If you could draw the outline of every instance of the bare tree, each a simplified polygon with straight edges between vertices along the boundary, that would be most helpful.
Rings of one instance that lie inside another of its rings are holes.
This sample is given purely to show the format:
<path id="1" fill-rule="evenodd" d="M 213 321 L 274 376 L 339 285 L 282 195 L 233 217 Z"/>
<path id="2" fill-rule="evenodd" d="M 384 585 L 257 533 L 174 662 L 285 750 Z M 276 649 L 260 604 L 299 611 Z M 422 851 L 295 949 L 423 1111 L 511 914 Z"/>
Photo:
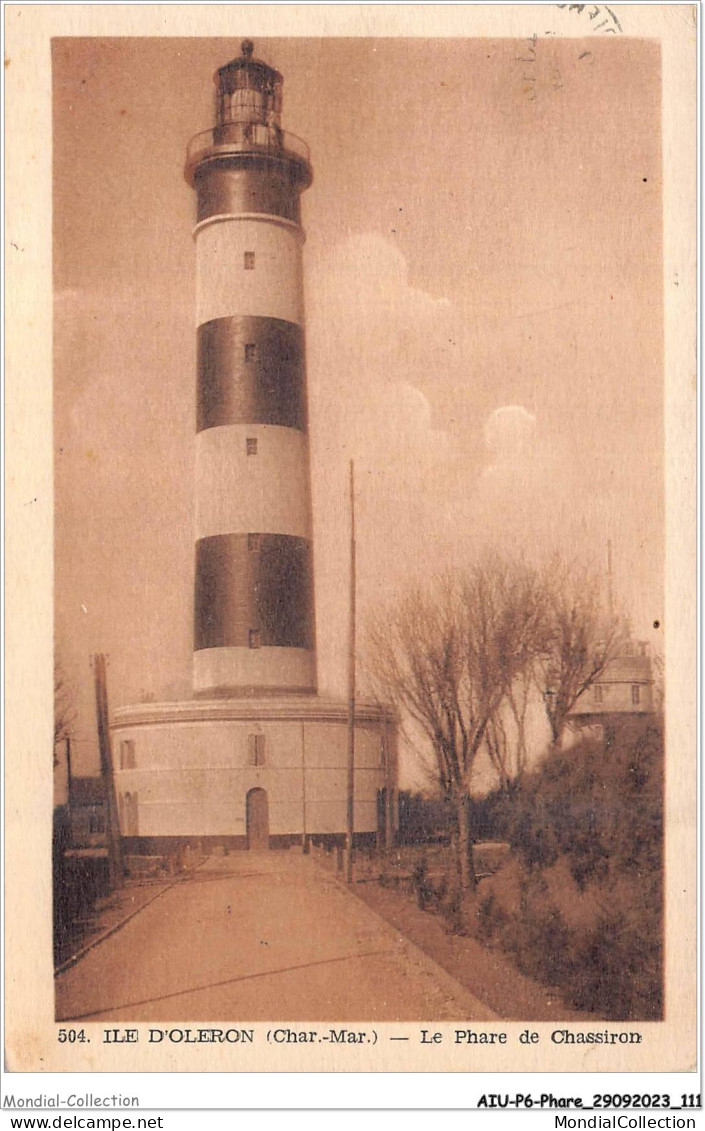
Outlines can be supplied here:
<path id="1" fill-rule="evenodd" d="M 381 694 L 411 716 L 427 736 L 434 754 L 438 782 L 446 798 L 453 804 L 456 815 L 457 874 L 461 887 L 475 885 L 470 821 L 469 794 L 473 770 L 490 721 L 497 718 L 502 700 L 527 663 L 530 650 L 524 639 L 533 614 L 526 611 L 526 583 L 521 571 L 491 559 L 474 566 L 464 577 L 446 576 L 428 590 L 412 590 L 395 608 L 375 621 L 369 631 L 370 670 Z"/>
<path id="2" fill-rule="evenodd" d="M 495 562 L 493 568 L 504 595 L 503 602 L 514 618 L 506 647 L 498 651 L 498 674 L 503 693 L 498 709 L 488 722 L 485 734 L 485 746 L 501 788 L 510 793 L 519 783 L 528 763 L 526 722 L 529 704 L 536 687 L 539 658 L 546 652 L 549 627 L 545 578 L 536 570 L 521 562 Z"/>
<path id="3" fill-rule="evenodd" d="M 520 691 L 513 689 L 494 717 L 489 720 L 485 736 L 485 747 L 491 764 L 496 774 L 499 786 L 502 791 L 509 794 L 513 793 L 519 785 L 528 765 L 528 746 L 526 734 L 526 717 L 531 690 L 534 686 L 533 677 L 522 678 Z"/>
<path id="4" fill-rule="evenodd" d="M 551 732 L 553 749 L 559 746 L 571 712 L 581 696 L 602 674 L 610 661 L 618 652 L 625 639 L 622 623 L 606 605 L 602 598 L 598 581 L 577 567 L 560 563 L 555 560 L 546 568 L 544 588 L 546 596 L 547 627 L 546 644 L 538 666 L 539 686 Z"/>
<path id="5" fill-rule="evenodd" d="M 518 747 L 513 747 L 510 740 L 502 713 L 498 711 L 495 717 L 491 718 L 488 722 L 485 734 L 485 747 L 491 763 L 496 773 L 500 789 L 505 792 L 510 792 L 520 775 Z M 515 766 L 513 759 L 513 752 L 517 754 Z"/>

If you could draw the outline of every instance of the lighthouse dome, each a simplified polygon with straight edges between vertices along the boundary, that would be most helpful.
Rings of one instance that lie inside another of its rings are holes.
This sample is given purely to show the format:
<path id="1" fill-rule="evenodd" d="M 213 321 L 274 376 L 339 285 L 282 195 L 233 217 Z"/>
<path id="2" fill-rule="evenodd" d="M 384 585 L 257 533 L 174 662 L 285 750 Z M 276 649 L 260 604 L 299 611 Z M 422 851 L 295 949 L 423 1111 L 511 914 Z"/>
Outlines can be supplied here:
<path id="1" fill-rule="evenodd" d="M 217 124 L 246 123 L 274 126 L 280 126 L 283 78 L 279 72 L 262 61 L 253 58 L 254 45 L 251 40 L 244 40 L 241 46 L 241 55 L 218 69 L 213 77 L 217 88 Z"/>

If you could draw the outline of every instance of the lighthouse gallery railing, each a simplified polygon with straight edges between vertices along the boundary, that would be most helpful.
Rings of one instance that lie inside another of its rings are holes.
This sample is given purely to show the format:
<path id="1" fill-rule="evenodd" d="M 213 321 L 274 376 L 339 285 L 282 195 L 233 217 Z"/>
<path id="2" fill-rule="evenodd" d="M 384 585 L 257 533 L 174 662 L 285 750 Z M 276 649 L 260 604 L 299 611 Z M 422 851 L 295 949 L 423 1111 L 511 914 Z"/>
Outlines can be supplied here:
<path id="1" fill-rule="evenodd" d="M 293 158 L 308 165 L 310 160 L 308 147 L 303 140 L 276 127 L 250 122 L 227 122 L 212 129 L 204 131 L 194 136 L 187 145 L 186 170 L 190 171 L 205 157 L 225 156 L 231 153 L 259 155 L 280 155 L 286 158 Z"/>

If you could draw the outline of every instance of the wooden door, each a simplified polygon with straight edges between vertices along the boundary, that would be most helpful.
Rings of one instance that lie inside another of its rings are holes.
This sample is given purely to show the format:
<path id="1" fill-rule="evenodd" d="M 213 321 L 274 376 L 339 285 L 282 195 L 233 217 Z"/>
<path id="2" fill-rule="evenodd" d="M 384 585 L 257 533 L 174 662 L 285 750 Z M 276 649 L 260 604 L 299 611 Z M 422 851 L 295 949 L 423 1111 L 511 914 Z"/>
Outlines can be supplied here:
<path id="1" fill-rule="evenodd" d="M 249 850 L 260 851 L 269 849 L 269 831 L 268 800 L 266 791 L 261 788 L 254 788 L 248 792 L 246 800 L 246 812 L 247 846 Z"/>

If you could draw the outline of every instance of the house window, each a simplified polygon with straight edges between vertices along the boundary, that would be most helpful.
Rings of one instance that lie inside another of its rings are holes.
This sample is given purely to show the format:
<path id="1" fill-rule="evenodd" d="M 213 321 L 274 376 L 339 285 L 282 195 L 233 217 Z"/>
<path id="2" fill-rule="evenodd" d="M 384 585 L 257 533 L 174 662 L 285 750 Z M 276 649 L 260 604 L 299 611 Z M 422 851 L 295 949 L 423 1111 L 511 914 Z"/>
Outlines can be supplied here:
<path id="1" fill-rule="evenodd" d="M 594 685 L 594 702 L 597 704 L 601 704 L 603 701 L 603 687 L 600 685 Z"/>
<path id="2" fill-rule="evenodd" d="M 256 438 L 246 438 L 246 454 L 249 456 L 253 456 L 257 455 L 257 443 L 258 443 Z"/>
<path id="3" fill-rule="evenodd" d="M 89 816 L 89 833 L 94 834 L 101 834 L 105 832 L 105 822 L 103 812 L 96 809 L 91 809 Z"/>
<path id="4" fill-rule="evenodd" d="M 248 760 L 250 765 L 257 766 L 265 766 L 265 736 L 261 734 L 250 734 L 248 737 Z"/>
<path id="5" fill-rule="evenodd" d="M 135 753 L 135 745 L 134 740 L 122 740 L 120 744 L 120 770 L 135 768 L 136 764 Z"/>
<path id="6" fill-rule="evenodd" d="M 244 270 L 255 270 L 255 251 L 244 251 Z"/>
<path id="7" fill-rule="evenodd" d="M 632 705 L 636 706 L 640 704 L 640 685 L 632 685 L 631 690 L 631 697 Z"/>
<path id="8" fill-rule="evenodd" d="M 249 629 L 249 646 L 252 650 L 260 647 L 260 629 Z"/>
<path id="9" fill-rule="evenodd" d="M 256 360 L 257 352 L 257 347 L 255 343 L 246 343 L 244 347 L 245 358 L 245 362 L 253 362 Z"/>
<path id="10" fill-rule="evenodd" d="M 248 533 L 247 539 L 248 551 L 253 552 L 258 552 L 261 548 L 260 533 Z"/>

